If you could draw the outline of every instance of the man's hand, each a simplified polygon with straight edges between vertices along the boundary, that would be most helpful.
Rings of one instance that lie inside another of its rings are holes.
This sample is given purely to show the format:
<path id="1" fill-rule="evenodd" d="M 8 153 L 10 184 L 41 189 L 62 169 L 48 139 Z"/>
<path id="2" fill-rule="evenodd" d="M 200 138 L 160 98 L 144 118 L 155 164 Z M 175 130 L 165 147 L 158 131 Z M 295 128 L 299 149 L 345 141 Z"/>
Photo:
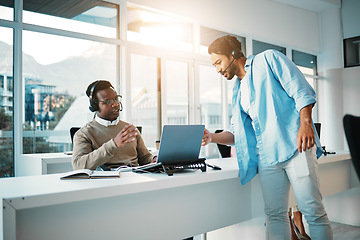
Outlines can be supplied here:
<path id="1" fill-rule="evenodd" d="M 315 142 L 315 136 L 313 128 L 311 124 L 309 124 L 305 126 L 300 126 L 297 136 L 297 148 L 300 153 L 303 151 L 301 150 L 306 151 L 307 149 L 311 149 L 314 146 Z"/>
<path id="2" fill-rule="evenodd" d="M 202 141 L 202 146 L 204 146 L 208 144 L 212 141 L 212 138 L 210 134 L 209 129 L 208 131 L 205 127 Z"/>
<path id="3" fill-rule="evenodd" d="M 136 137 L 137 133 L 138 135 L 138 131 L 137 129 L 133 124 L 129 124 L 129 125 L 124 127 L 115 137 L 113 140 L 118 148 L 122 148 L 123 147 L 127 144 L 131 142 L 135 141 Z"/>
<path id="4" fill-rule="evenodd" d="M 310 149 L 314 146 L 315 142 L 315 135 L 314 130 L 312 126 L 311 113 L 312 109 L 312 105 L 308 105 L 300 110 L 300 127 L 297 136 L 297 148 L 300 153 L 302 153 L 302 151 L 307 151 L 305 150 Z"/>

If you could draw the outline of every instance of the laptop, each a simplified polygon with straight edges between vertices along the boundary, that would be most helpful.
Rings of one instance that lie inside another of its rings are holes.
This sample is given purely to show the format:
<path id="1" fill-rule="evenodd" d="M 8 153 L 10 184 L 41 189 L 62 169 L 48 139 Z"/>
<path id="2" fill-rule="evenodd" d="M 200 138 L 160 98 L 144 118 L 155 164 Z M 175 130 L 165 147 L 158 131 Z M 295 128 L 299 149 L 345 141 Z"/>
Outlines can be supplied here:
<path id="1" fill-rule="evenodd" d="M 197 165 L 199 161 L 199 157 L 205 125 L 165 125 L 163 128 L 157 161 L 157 163 L 150 164 L 138 167 L 133 169 L 133 171 L 138 172 L 144 172 L 149 171 L 154 172 L 164 170 L 164 166 L 172 170 L 177 169 L 185 169 L 194 168 L 201 165 Z"/>

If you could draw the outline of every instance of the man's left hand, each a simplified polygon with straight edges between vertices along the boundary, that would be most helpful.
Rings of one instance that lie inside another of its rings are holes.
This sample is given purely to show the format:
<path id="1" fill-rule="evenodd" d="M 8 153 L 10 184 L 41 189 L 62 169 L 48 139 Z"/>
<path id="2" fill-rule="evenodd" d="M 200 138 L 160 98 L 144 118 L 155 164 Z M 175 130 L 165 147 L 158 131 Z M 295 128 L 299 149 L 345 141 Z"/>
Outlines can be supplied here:
<path id="1" fill-rule="evenodd" d="M 305 124 L 300 126 L 297 136 L 297 148 L 300 153 L 302 153 L 302 151 L 305 151 L 312 148 L 314 146 L 315 142 L 315 136 L 313 128 L 311 123 L 307 124 Z"/>

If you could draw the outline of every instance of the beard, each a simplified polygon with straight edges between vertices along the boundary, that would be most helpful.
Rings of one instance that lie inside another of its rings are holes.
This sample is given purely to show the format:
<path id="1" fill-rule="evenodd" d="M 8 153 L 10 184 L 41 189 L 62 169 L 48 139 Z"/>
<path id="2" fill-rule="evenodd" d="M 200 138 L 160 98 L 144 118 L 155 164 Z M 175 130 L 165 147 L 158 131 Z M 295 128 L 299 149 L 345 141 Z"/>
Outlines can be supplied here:
<path id="1" fill-rule="evenodd" d="M 233 64 L 232 66 L 230 66 L 226 73 L 227 75 L 227 80 L 231 80 L 233 79 L 235 75 L 236 68 Z"/>

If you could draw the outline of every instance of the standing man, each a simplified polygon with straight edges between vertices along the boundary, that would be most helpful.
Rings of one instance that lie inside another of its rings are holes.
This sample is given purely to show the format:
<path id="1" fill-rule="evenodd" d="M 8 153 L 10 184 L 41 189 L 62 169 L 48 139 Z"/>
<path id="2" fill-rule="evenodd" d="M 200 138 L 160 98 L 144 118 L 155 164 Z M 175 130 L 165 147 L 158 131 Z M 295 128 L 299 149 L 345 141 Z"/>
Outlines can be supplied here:
<path id="1" fill-rule="evenodd" d="M 319 180 L 317 174 L 317 158 L 321 156 L 322 152 L 321 146 L 311 118 L 312 108 L 315 103 L 315 93 L 298 68 L 288 58 L 278 51 L 268 50 L 254 56 L 245 57 L 241 50 L 241 43 L 233 36 L 224 36 L 215 40 L 208 49 L 213 64 L 219 73 L 230 81 L 236 74 L 237 78 L 233 86 L 231 132 L 211 133 L 205 128 L 203 140 L 203 146 L 211 142 L 235 146 L 238 161 L 240 181 L 244 184 L 249 182 L 258 172 L 265 204 L 265 211 L 270 223 L 270 235 L 272 240 L 290 240 L 289 220 L 287 214 L 290 183 L 293 188 L 296 200 L 310 227 L 310 234 L 313 240 L 333 240 L 332 230 L 322 202 L 322 198 L 319 188 Z"/>
<path id="2" fill-rule="evenodd" d="M 121 98 L 109 81 L 99 80 L 90 84 L 87 89 L 86 93 L 90 101 L 90 105 L 89 109 L 93 112 L 96 112 L 94 119 L 79 130 L 74 134 L 73 155 L 72 163 L 74 169 L 81 169 L 85 168 L 94 170 L 99 166 L 106 168 L 118 167 L 122 165 L 135 166 L 147 164 L 155 160 L 152 154 L 147 149 L 141 136 L 135 126 L 119 120 L 119 113 L 122 109 Z"/>

